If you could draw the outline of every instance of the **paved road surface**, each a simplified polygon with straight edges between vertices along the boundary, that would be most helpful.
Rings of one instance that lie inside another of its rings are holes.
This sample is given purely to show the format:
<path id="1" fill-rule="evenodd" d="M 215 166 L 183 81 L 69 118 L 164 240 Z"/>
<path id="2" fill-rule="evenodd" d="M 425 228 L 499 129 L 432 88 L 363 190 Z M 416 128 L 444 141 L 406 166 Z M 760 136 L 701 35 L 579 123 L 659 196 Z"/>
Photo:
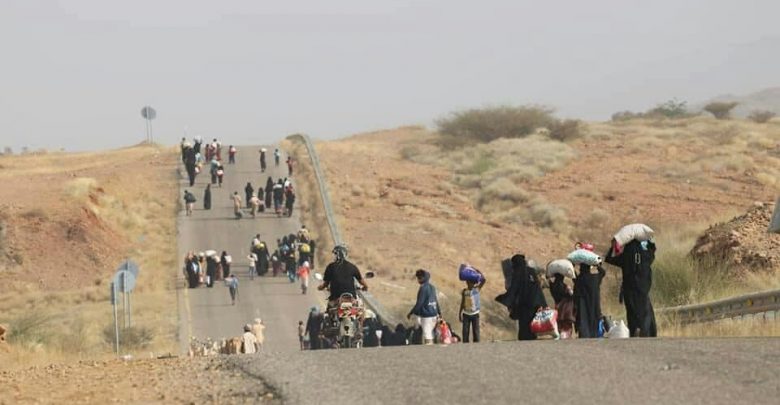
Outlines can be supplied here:
<path id="1" fill-rule="evenodd" d="M 278 169 L 273 166 L 273 147 L 267 145 L 269 169 L 265 174 L 261 174 L 259 168 L 259 146 L 238 146 L 237 165 L 225 165 L 224 185 L 220 188 L 212 185 L 212 209 L 208 211 L 202 209 L 203 191 L 210 178 L 207 171 L 198 176 L 194 188 L 189 188 L 186 178 L 180 181 L 180 189 L 191 189 L 198 200 L 193 217 L 185 217 L 183 211 L 179 213 L 179 255 L 182 259 L 187 251 L 225 250 L 235 259 L 231 267 L 239 276 L 239 301 L 235 306 L 231 306 L 228 289 L 218 282 L 211 288 L 186 289 L 183 274 L 179 276 L 180 335 L 183 350 L 187 347 L 189 336 L 219 338 L 237 336 L 243 333 L 241 327 L 259 316 L 266 325 L 266 351 L 294 351 L 299 349 L 297 338 L 297 321 L 306 319 L 309 307 L 319 304 L 323 294 L 314 290 L 302 296 L 297 282 L 292 284 L 284 277 L 257 277 L 250 282 L 247 274 L 249 246 L 254 235 L 260 234 L 270 247 L 276 247 L 276 240 L 284 235 L 296 232 L 301 227 L 296 214 L 291 218 L 278 218 L 272 213 L 260 214 L 256 220 L 247 215 L 241 220 L 234 219 L 231 195 L 236 190 L 244 201 L 244 187 L 249 180 L 255 188 L 264 187 L 269 174 L 275 180 L 281 176 L 286 178 L 287 168 L 283 161 Z"/>
<path id="2" fill-rule="evenodd" d="M 230 356 L 226 361 L 269 384 L 286 403 L 374 403 L 500 404 L 519 403 L 528 404 L 777 404 L 780 393 L 780 338 L 744 338 L 740 339 L 657 339 L 506 342 L 436 346 L 416 346 L 301 352 L 282 355 Z"/>

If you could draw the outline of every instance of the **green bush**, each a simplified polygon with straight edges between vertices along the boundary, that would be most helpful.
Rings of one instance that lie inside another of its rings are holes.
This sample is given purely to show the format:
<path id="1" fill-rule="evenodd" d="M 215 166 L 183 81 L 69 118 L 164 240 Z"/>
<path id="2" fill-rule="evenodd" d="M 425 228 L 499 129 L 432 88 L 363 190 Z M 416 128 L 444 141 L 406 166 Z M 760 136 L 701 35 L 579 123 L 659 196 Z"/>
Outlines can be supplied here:
<path id="1" fill-rule="evenodd" d="M 674 119 L 681 118 L 686 118 L 691 116 L 687 109 L 687 102 L 674 99 L 672 99 L 658 105 L 644 114 L 642 115 L 649 117 L 661 117 Z"/>
<path id="2" fill-rule="evenodd" d="M 439 133 L 449 142 L 457 144 L 456 140 L 465 141 L 488 142 L 501 138 L 519 138 L 527 136 L 533 133 L 539 128 L 549 128 L 559 121 L 553 116 L 553 110 L 545 107 L 537 106 L 522 106 L 518 107 L 506 106 L 472 109 L 453 113 L 448 117 L 440 119 L 436 121 Z"/>

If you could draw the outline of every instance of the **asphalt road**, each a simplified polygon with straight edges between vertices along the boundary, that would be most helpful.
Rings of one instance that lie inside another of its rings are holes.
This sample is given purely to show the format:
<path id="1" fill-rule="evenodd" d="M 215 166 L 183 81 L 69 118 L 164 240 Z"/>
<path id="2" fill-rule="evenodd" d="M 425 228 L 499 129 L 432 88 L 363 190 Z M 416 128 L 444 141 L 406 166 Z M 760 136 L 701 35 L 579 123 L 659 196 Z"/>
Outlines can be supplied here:
<path id="1" fill-rule="evenodd" d="M 280 167 L 273 167 L 273 146 L 266 146 L 268 167 L 267 173 L 260 173 L 259 152 L 260 146 L 238 146 L 237 165 L 225 165 L 224 182 L 222 188 L 212 185 L 212 210 L 203 210 L 203 191 L 211 177 L 206 170 L 196 178 L 195 186 L 190 188 L 186 178 L 180 180 L 181 196 L 185 188 L 194 193 L 197 199 L 196 209 L 191 217 L 185 217 L 183 210 L 178 217 L 179 251 L 182 261 L 187 251 L 224 250 L 233 257 L 232 271 L 239 276 L 239 300 L 235 306 L 231 305 L 228 289 L 221 283 L 215 283 L 213 288 L 188 289 L 180 271 L 177 287 L 179 298 L 180 327 L 179 332 L 182 350 L 186 351 L 190 335 L 200 339 L 208 337 L 216 339 L 238 336 L 243 333 L 242 326 L 260 317 L 266 325 L 265 351 L 298 351 L 297 324 L 299 320 L 305 321 L 310 306 L 321 304 L 324 294 L 311 289 L 307 295 L 302 295 L 298 283 L 290 283 L 286 277 L 256 277 L 251 281 L 248 276 L 248 256 L 251 241 L 258 232 L 269 247 L 276 247 L 276 240 L 299 229 L 300 223 L 297 216 L 278 218 L 275 214 L 268 212 L 259 215 L 255 220 L 247 212 L 241 221 L 234 218 L 231 196 L 236 190 L 244 201 L 244 188 L 247 182 L 251 182 L 254 188 L 264 187 L 269 175 L 276 179 L 287 176 L 284 153 Z M 316 285 L 312 279 L 310 286 Z M 227 162 L 227 153 L 223 157 Z"/>
<path id="2" fill-rule="evenodd" d="M 318 403 L 409 404 L 418 403 L 465 404 L 566 404 L 777 404 L 780 393 L 780 338 L 725 339 L 646 339 L 503 342 L 441 346 L 416 346 L 299 352 L 282 355 L 265 353 L 255 356 L 231 356 L 226 359 L 228 364 L 264 381 L 287 403 L 299 404 Z"/>

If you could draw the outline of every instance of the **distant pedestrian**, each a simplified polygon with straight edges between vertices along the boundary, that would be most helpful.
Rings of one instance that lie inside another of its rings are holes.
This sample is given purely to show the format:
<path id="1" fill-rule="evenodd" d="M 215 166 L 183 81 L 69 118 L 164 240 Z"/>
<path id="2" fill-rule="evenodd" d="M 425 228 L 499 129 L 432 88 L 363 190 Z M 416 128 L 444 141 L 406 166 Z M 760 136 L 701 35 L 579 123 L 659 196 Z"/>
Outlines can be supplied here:
<path id="1" fill-rule="evenodd" d="M 222 187 L 224 174 L 224 168 L 222 164 L 220 163 L 219 162 L 216 173 L 219 187 Z"/>
<path id="2" fill-rule="evenodd" d="M 235 274 L 232 274 L 225 279 L 225 284 L 229 289 L 231 300 L 231 305 L 235 305 L 238 294 L 238 279 Z"/>
<path id="3" fill-rule="evenodd" d="M 194 195 L 188 191 L 186 189 L 184 193 L 185 209 L 185 215 L 187 216 L 191 216 L 193 211 L 195 202 L 197 201 Z"/>
<path id="4" fill-rule="evenodd" d="M 467 281 L 466 288 L 462 290 L 461 297 L 461 302 L 459 312 L 459 319 L 462 323 L 463 342 L 468 344 L 470 332 L 473 332 L 473 342 L 477 344 L 480 340 L 480 311 L 481 307 L 480 296 L 480 292 L 486 281 L 484 274 L 478 283 L 471 281 Z M 482 273 L 475 269 L 480 275 Z"/>
<path id="5" fill-rule="evenodd" d="M 292 216 L 294 204 L 296 199 L 296 196 L 293 188 L 289 187 L 285 193 L 285 213 L 288 217 Z"/>
<path id="6" fill-rule="evenodd" d="M 287 160 L 286 161 L 288 168 L 288 176 L 292 177 L 293 175 L 293 168 L 294 162 L 291 156 L 288 156 Z"/>
<path id="7" fill-rule="evenodd" d="M 310 266 L 308 261 L 306 261 L 297 269 L 297 275 L 300 280 L 301 285 L 302 294 L 306 294 L 308 289 L 310 272 Z"/>
<path id="8" fill-rule="evenodd" d="M 298 326 L 298 337 L 301 351 L 305 349 L 304 345 L 305 327 L 303 323 L 303 321 L 299 321 Z"/>
<path id="9" fill-rule="evenodd" d="M 258 259 L 257 255 L 254 253 L 250 253 L 247 257 L 249 261 L 249 265 L 248 272 L 250 279 L 253 279 L 255 274 L 256 274 L 256 263 Z"/>
<path id="10" fill-rule="evenodd" d="M 237 151 L 237 150 L 234 145 L 230 145 L 229 148 L 228 152 L 229 154 L 229 164 L 234 164 L 236 163 L 235 158 Z"/>
<path id="11" fill-rule="evenodd" d="M 209 161 L 209 170 L 211 177 L 211 184 L 216 184 L 217 182 L 217 171 L 220 164 L 216 159 L 216 157 L 212 157 Z"/>
<path id="12" fill-rule="evenodd" d="M 274 152 L 275 165 L 277 168 L 280 164 L 280 160 L 281 154 L 278 148 L 276 148 Z"/>
<path id="13" fill-rule="evenodd" d="M 203 202 L 204 208 L 204 210 L 210 210 L 211 208 L 211 193 L 210 184 L 207 184 L 207 186 L 204 192 Z"/>
<path id="14" fill-rule="evenodd" d="M 265 172 L 266 168 L 266 148 L 261 148 L 260 151 L 260 158 L 261 172 Z"/>
<path id="15" fill-rule="evenodd" d="M 249 354 L 253 354 L 257 352 L 257 340 L 255 335 L 252 331 L 252 327 L 248 324 L 244 326 L 244 333 L 242 336 L 242 353 Z"/>
<path id="16" fill-rule="evenodd" d="M 255 318 L 254 322 L 251 326 L 252 333 L 254 334 L 256 341 L 256 350 L 262 350 L 264 343 L 264 331 L 266 327 L 263 322 L 260 318 Z"/>
<path id="17" fill-rule="evenodd" d="M 277 183 L 273 186 L 273 198 L 274 210 L 277 215 L 281 215 L 282 211 L 282 207 L 284 196 L 284 187 L 282 181 L 284 180 L 279 179 Z"/>
<path id="18" fill-rule="evenodd" d="M 261 211 L 261 207 L 262 203 L 258 197 L 256 196 L 252 196 L 250 200 L 251 208 L 251 214 L 253 218 L 255 218 L 257 213 L 257 212 Z"/>
<path id="19" fill-rule="evenodd" d="M 247 182 L 247 184 L 244 189 L 245 193 L 246 201 L 246 208 L 251 208 L 251 201 L 250 201 L 254 192 L 254 188 L 252 187 L 251 182 Z"/>
<path id="20" fill-rule="evenodd" d="M 280 254 L 278 248 L 277 251 L 276 249 L 271 257 L 271 259 L 272 273 L 275 278 L 282 270 L 282 262 L 280 258 Z"/>
<path id="21" fill-rule="evenodd" d="M 231 198 L 233 202 L 234 210 L 234 214 L 236 218 L 236 219 L 240 219 L 243 215 L 241 212 L 241 206 L 242 202 L 240 196 L 239 196 L 237 191 L 236 190 Z"/>
<path id="22" fill-rule="evenodd" d="M 226 277 L 232 274 L 231 270 L 232 258 L 230 255 L 228 255 L 226 251 L 223 251 L 221 255 L 220 260 L 222 265 L 224 276 Z"/>
<path id="23" fill-rule="evenodd" d="M 273 194 L 272 195 L 273 188 L 275 184 L 271 176 L 269 176 L 266 182 L 265 189 L 264 187 L 265 197 L 265 205 L 269 210 L 272 202 L 272 198 Z"/>
<path id="24" fill-rule="evenodd" d="M 193 187 L 195 179 L 197 172 L 196 168 L 197 166 L 197 155 L 193 148 L 189 147 L 184 150 L 185 155 L 184 159 L 185 168 L 188 174 L 189 186 Z"/>

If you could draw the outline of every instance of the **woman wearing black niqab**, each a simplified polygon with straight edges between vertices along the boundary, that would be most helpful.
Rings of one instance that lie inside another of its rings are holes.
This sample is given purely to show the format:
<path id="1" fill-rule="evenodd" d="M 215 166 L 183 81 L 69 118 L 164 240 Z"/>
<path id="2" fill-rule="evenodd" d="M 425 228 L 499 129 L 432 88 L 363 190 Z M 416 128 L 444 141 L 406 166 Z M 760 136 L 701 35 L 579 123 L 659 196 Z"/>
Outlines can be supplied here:
<path id="1" fill-rule="evenodd" d="M 579 338 L 594 338 L 598 337 L 598 323 L 601 316 L 600 297 L 600 285 L 606 273 L 602 266 L 597 266 L 598 272 L 595 274 L 591 273 L 591 266 L 584 264 L 580 264 L 580 271 L 578 276 L 574 280 L 574 297 L 576 318 L 575 327 Z"/>
<path id="2" fill-rule="evenodd" d="M 244 190 L 245 191 L 246 203 L 246 208 L 251 208 L 251 200 L 254 190 L 254 189 L 251 184 L 251 182 L 247 182 L 247 184 Z"/>
<path id="3" fill-rule="evenodd" d="M 511 257 L 512 277 L 510 287 L 506 293 L 498 296 L 496 300 L 509 308 L 510 314 L 510 318 L 518 321 L 518 340 L 532 340 L 536 339 L 536 335 L 530 331 L 530 324 L 539 308 L 546 307 L 546 301 L 533 269 L 528 266 L 524 255 L 518 254 Z"/>
<path id="4" fill-rule="evenodd" d="M 264 188 L 265 196 L 265 205 L 266 209 L 270 209 L 271 205 L 272 191 L 274 184 L 273 180 L 271 176 L 269 176 L 267 180 L 265 190 Z"/>
<path id="5" fill-rule="evenodd" d="M 204 192 L 203 203 L 205 211 L 206 210 L 210 210 L 211 206 L 211 193 L 210 184 L 207 184 L 207 186 Z"/>
<path id="6" fill-rule="evenodd" d="M 620 267 L 622 272 L 621 296 L 626 308 L 628 328 L 631 337 L 657 337 L 657 327 L 652 304 L 649 295 L 652 284 L 652 271 L 651 266 L 655 258 L 656 246 L 652 241 L 641 242 L 634 240 L 625 245 L 621 254 L 614 256 L 612 247 L 605 256 L 605 262 Z"/>

